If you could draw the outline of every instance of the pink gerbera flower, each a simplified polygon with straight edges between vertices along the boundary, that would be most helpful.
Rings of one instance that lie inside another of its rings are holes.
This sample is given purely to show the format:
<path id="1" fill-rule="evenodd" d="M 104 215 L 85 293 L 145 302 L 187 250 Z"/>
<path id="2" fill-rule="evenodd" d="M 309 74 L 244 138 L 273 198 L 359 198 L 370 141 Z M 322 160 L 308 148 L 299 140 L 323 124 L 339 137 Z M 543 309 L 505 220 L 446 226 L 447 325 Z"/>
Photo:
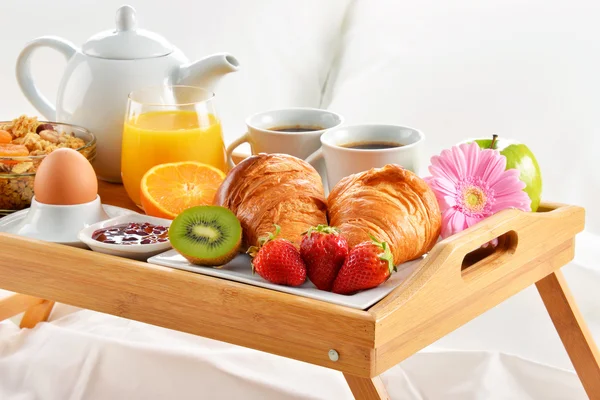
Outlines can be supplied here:
<path id="1" fill-rule="evenodd" d="M 432 157 L 429 171 L 433 175 L 425 179 L 435 193 L 442 213 L 442 224 L 441 237 L 445 238 L 469 227 L 487 217 L 507 208 L 515 208 L 530 212 L 531 201 L 524 189 L 526 184 L 519 179 L 519 171 L 515 169 L 506 170 L 506 157 L 502 155 L 496 150 L 480 148 L 476 142 L 453 147 L 449 150 L 443 150 L 440 156 Z"/>

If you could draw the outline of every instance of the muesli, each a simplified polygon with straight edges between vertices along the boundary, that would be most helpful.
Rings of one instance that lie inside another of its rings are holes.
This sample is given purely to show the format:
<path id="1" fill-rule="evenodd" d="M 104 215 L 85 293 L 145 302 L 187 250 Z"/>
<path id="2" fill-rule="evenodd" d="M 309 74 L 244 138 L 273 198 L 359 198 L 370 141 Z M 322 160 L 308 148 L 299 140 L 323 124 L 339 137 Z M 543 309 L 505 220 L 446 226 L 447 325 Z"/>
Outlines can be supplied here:
<path id="1" fill-rule="evenodd" d="M 33 185 L 34 175 L 41 159 L 27 157 L 46 155 L 59 148 L 66 148 L 79 149 L 85 146 L 85 142 L 70 132 L 59 132 L 52 123 L 39 122 L 37 117 L 30 117 L 23 115 L 8 123 L 0 124 L 0 210 L 18 210 L 29 206 L 33 195 Z"/>

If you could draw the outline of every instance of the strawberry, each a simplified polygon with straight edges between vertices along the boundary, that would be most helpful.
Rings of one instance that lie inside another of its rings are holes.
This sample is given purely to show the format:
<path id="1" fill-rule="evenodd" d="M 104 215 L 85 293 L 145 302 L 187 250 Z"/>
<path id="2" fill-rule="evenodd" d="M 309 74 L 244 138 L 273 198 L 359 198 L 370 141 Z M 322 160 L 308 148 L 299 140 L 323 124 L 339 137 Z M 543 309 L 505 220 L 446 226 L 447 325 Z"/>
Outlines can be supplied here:
<path id="1" fill-rule="evenodd" d="M 337 228 L 330 227 L 326 225 L 320 225 L 309 229 L 305 234 L 301 242 L 300 249 L 300 254 L 306 265 L 308 277 L 315 286 L 321 290 L 331 291 L 334 281 L 348 254 L 348 244 L 346 239 L 342 236 Z"/>
<path id="2" fill-rule="evenodd" d="M 361 242 L 350 250 L 349 254 L 335 279 L 332 291 L 339 294 L 352 294 L 358 291 L 376 287 L 387 280 L 396 269 L 392 261 L 393 257 L 389 245 L 385 242 L 380 242 L 371 236 L 372 241 Z"/>
<path id="3" fill-rule="evenodd" d="M 274 234 L 270 233 L 267 237 L 259 238 L 259 247 L 252 246 L 247 252 L 253 257 L 252 264 L 252 270 L 268 281 L 277 284 L 291 286 L 300 286 L 306 281 L 306 267 L 296 247 L 290 242 L 284 239 L 277 239 L 280 229 L 279 225 L 275 225 L 276 230 Z"/>

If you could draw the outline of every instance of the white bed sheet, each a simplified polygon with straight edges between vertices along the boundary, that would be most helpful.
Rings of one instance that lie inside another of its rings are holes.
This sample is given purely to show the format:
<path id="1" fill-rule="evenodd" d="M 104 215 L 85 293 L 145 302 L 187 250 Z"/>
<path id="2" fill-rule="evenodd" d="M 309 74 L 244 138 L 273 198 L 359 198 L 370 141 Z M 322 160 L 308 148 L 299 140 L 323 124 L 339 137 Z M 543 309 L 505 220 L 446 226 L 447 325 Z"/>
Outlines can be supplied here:
<path id="1" fill-rule="evenodd" d="M 133 399 L 350 399 L 351 395 L 341 374 L 331 370 L 240 347 L 65 305 L 57 305 L 49 323 L 41 323 L 33 330 L 21 330 L 11 321 L 0 322 L 0 399 L 32 400 L 37 399 Z M 479 317 L 383 374 L 383 379 L 392 399 L 565 399 L 574 400 L 587 398 L 534 287 L 529 288 Z M 587 261 L 598 256 L 598 238 L 586 234 L 581 237 L 575 261 L 564 268 L 564 272 L 596 341 L 600 341 L 600 271 L 585 266 Z"/>
<path id="2" fill-rule="evenodd" d="M 41 324 L 33 330 L 19 330 L 9 322 L 0 323 L 0 399 L 28 400 L 181 399 L 352 399 L 341 373 L 292 360 L 114 317 L 82 310 L 48 323 Z M 445 351 L 432 348 L 417 354 L 382 375 L 392 399 L 570 399 L 574 400 L 586 398 L 574 372 L 537 363 L 515 356 L 487 351 Z"/>

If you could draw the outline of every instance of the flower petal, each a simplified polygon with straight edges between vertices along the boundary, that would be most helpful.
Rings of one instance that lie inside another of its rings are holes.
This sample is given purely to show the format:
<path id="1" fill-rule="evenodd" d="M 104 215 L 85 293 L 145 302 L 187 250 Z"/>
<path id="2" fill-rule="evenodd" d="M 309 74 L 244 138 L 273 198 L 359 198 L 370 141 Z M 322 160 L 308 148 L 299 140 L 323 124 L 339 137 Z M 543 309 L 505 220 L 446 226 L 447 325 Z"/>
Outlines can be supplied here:
<path id="1" fill-rule="evenodd" d="M 466 145 L 462 145 L 460 146 L 455 146 L 451 148 L 451 161 L 457 176 L 461 180 L 467 177 L 467 170 L 465 150 L 462 146 Z"/>
<path id="2" fill-rule="evenodd" d="M 447 197 L 451 198 L 456 196 L 450 191 L 449 193 L 444 183 L 446 180 L 442 178 L 426 177 L 424 179 L 429 186 L 431 188 L 435 195 L 441 210 L 442 211 L 451 206 L 445 199 Z"/>
<path id="3" fill-rule="evenodd" d="M 480 247 L 485 248 L 491 247 L 494 248 L 498 246 L 498 239 L 496 238 L 488 242 L 487 242 Z"/>
<path id="4" fill-rule="evenodd" d="M 495 197 L 495 201 L 492 205 L 492 212 L 497 212 L 507 208 L 517 208 L 526 211 L 531 211 L 531 200 L 527 194 L 527 193 L 519 189 L 517 189 L 513 191 L 507 191 Z"/>
<path id="5" fill-rule="evenodd" d="M 521 191 L 521 192 L 512 196 L 508 197 L 503 197 L 497 200 L 492 206 L 492 212 L 496 213 L 505 209 L 516 208 L 525 211 L 531 211 L 531 200 L 525 192 Z"/>
<path id="6" fill-rule="evenodd" d="M 467 226 L 466 223 L 465 216 L 466 215 L 461 212 L 456 212 L 453 217 L 452 222 L 457 232 L 464 230 Z"/>
<path id="7" fill-rule="evenodd" d="M 441 155 L 437 157 L 435 166 L 444 170 L 448 177 L 454 177 L 455 180 L 458 181 L 463 178 L 460 169 L 460 165 L 457 165 L 454 155 L 454 148 L 449 150 L 447 149 L 442 151 Z"/>
<path id="8" fill-rule="evenodd" d="M 449 208 L 443 212 L 442 217 L 441 235 L 442 239 L 444 239 L 450 236 L 454 233 L 452 228 L 453 228 L 450 221 L 455 213 L 460 212 L 453 208 Z"/>
<path id="9" fill-rule="evenodd" d="M 518 178 L 520 174 L 518 170 L 514 169 L 509 169 L 511 170 L 504 171 L 502 175 L 493 183 L 489 187 L 494 190 L 496 196 L 500 196 L 514 192 L 521 191 L 525 188 L 526 184 Z"/>
<path id="10" fill-rule="evenodd" d="M 473 216 L 465 216 L 465 223 L 466 227 L 465 229 L 474 225 L 482 220 L 484 218 L 481 218 Z"/>
<path id="11" fill-rule="evenodd" d="M 466 169 L 465 171 L 465 175 L 470 177 L 474 176 L 480 161 L 478 156 L 483 152 L 477 143 L 474 142 L 469 144 L 462 144 L 460 147 L 465 157 L 465 165 Z"/>
<path id="12" fill-rule="evenodd" d="M 480 159 L 481 159 L 477 172 L 477 176 L 482 180 L 488 183 L 489 186 L 493 185 L 502 175 L 506 167 L 506 157 L 502 155 L 496 150 L 487 149 L 482 151 Z"/>
<path id="13" fill-rule="evenodd" d="M 453 207 L 457 205 L 456 197 L 453 195 L 451 196 L 444 196 L 443 199 L 443 206 L 444 204 L 443 210 L 444 210 L 449 207 Z M 442 207 L 442 204 L 440 204 L 440 207 Z"/>
<path id="14" fill-rule="evenodd" d="M 453 171 L 438 164 L 439 165 L 432 165 L 428 168 L 433 177 L 439 178 L 443 178 L 453 182 L 454 185 L 458 184 L 459 181 L 457 176 Z"/>
<path id="15" fill-rule="evenodd" d="M 439 177 L 440 178 L 433 179 L 430 186 L 435 187 L 435 191 L 436 190 L 440 192 L 444 195 L 456 195 L 457 191 L 456 189 L 456 185 L 448 179 Z"/>
<path id="16" fill-rule="evenodd" d="M 442 222 L 441 237 L 445 238 L 466 229 L 465 216 L 463 213 L 458 210 L 454 208 L 450 208 L 443 212 L 442 218 Z"/>

